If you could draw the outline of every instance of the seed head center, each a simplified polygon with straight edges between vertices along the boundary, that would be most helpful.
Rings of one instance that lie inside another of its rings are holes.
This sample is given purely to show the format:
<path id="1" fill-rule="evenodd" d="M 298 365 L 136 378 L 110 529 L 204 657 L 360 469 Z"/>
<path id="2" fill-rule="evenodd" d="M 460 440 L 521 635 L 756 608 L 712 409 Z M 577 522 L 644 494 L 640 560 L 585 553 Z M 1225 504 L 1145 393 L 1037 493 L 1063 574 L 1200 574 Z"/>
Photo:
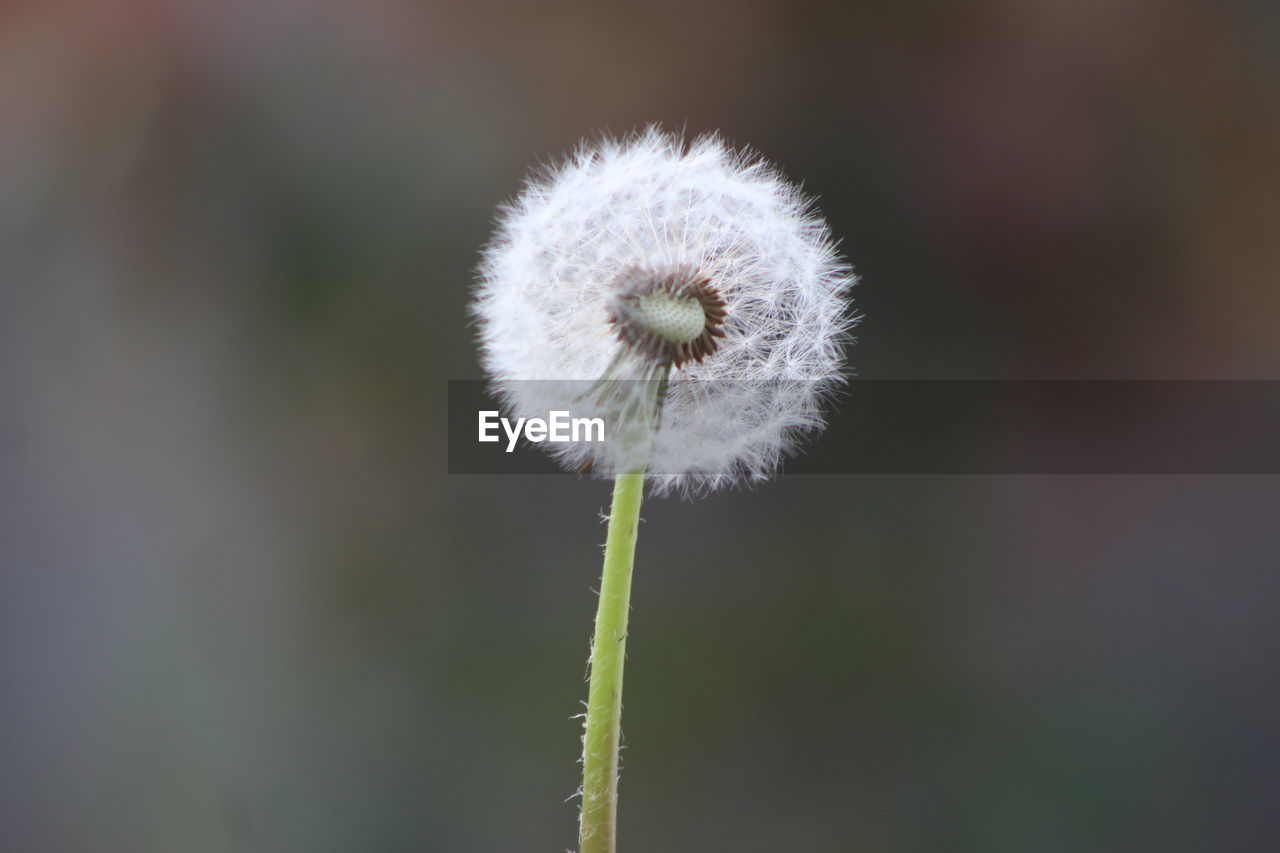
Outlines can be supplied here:
<path id="1" fill-rule="evenodd" d="M 638 296 L 635 307 L 637 319 L 649 333 L 672 345 L 679 345 L 692 342 L 702 334 L 706 326 L 706 313 L 700 301 L 694 297 L 659 291 Z"/>
<path id="2" fill-rule="evenodd" d="M 622 343 L 631 353 L 647 360 L 656 367 L 669 369 L 700 361 L 714 352 L 725 333 L 726 303 L 709 279 L 691 267 L 677 266 L 659 271 L 636 267 L 626 269 L 613 284 L 613 293 L 608 305 L 609 319 Z"/>

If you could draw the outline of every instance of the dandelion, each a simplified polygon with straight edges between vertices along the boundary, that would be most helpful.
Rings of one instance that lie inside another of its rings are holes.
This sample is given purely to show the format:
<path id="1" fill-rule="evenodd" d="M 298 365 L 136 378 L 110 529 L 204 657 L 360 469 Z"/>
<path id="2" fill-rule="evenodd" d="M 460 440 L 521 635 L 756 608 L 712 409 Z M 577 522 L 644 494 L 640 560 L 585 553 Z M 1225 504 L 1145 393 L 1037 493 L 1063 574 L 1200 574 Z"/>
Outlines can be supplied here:
<path id="1" fill-rule="evenodd" d="M 686 146 L 680 137 L 652 129 L 631 138 L 581 146 L 567 162 L 531 179 L 519 197 L 501 213 L 497 231 L 484 256 L 476 304 L 484 364 L 513 415 L 535 417 L 552 410 L 583 409 L 583 384 L 605 379 L 673 380 L 645 461 L 652 492 L 693 494 L 773 476 L 785 454 L 822 426 L 822 400 L 840 383 L 843 343 L 848 326 L 847 291 L 854 279 L 837 255 L 826 224 L 811 213 L 811 203 L 761 158 L 734 152 L 715 137 L 703 136 Z M 616 441 L 604 446 L 568 442 L 551 448 L 570 471 L 590 465 L 602 476 L 614 476 L 635 464 L 635 447 Z"/>
<path id="2" fill-rule="evenodd" d="M 842 381 L 842 350 L 852 319 L 846 295 L 855 278 L 837 254 L 829 230 L 800 191 L 759 156 L 734 151 L 713 135 L 692 140 L 652 128 L 628 138 L 581 145 L 567 161 L 529 179 L 519 197 L 501 212 L 494 237 L 484 253 L 475 303 L 483 360 L 505 405 L 517 417 L 584 408 L 609 414 L 620 432 L 608 443 L 563 442 L 551 448 L 566 467 L 616 478 L 594 640 L 584 741 L 580 853 L 615 850 L 618 746 L 627 616 L 638 517 L 646 477 L 652 493 L 702 494 L 722 487 L 767 480 L 804 438 L 822 429 L 822 402 Z"/>

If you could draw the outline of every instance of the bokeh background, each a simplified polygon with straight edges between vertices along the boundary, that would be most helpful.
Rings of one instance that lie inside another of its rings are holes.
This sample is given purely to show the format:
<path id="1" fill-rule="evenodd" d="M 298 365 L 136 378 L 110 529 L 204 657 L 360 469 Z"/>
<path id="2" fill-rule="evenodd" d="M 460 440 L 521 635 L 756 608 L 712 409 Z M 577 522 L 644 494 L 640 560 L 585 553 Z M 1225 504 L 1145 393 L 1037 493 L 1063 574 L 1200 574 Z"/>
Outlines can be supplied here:
<path id="1" fill-rule="evenodd" d="M 862 378 L 1276 379 L 1280 371 L 1280 14 L 1275 3 L 1207 0 L 523 3 L 291 0 L 263 2 L 29 0 L 0 5 L 0 842 L 5 851 L 562 851 L 575 845 L 578 721 L 608 485 L 569 477 L 448 477 L 444 466 L 446 380 L 480 376 L 466 310 L 471 273 L 497 204 L 514 193 L 528 165 L 556 158 L 584 136 L 658 122 L 755 146 L 813 192 L 863 279 L 856 296 L 865 318 L 850 360 Z M 1280 593 L 1277 477 L 787 477 L 750 492 L 649 503 L 639 550 L 630 651 L 621 840 L 626 851 L 1258 851 L 1280 835 Z M 840 447 L 839 416 L 820 447 Z"/>

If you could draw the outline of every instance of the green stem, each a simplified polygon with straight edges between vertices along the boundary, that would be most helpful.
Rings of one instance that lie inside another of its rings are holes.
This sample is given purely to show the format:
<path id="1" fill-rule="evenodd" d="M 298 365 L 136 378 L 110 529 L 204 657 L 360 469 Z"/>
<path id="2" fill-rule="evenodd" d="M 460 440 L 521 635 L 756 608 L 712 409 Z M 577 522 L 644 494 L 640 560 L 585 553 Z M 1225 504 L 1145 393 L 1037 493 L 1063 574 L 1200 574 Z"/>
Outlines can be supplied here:
<path id="1" fill-rule="evenodd" d="M 632 570 L 643 491 L 644 471 L 632 471 L 618 475 L 615 483 L 609 520 L 595 631 L 591 654 L 590 682 L 584 736 L 582 806 L 580 821 L 580 853 L 614 853 L 616 846 L 617 797 L 622 689 Z"/>

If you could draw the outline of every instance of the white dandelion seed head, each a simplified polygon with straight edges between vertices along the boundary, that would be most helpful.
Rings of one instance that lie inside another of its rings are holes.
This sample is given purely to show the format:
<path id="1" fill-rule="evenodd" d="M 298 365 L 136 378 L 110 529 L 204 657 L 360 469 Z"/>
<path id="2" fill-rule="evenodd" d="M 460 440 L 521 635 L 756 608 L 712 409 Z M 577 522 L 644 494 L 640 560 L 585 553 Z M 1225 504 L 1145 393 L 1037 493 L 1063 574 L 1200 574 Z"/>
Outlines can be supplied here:
<path id="1" fill-rule="evenodd" d="M 853 321 L 847 298 L 855 277 L 836 252 L 829 229 L 803 194 L 758 155 L 733 151 L 715 135 L 691 140 L 653 128 L 629 137 L 582 145 L 564 163 L 528 180 L 516 199 L 500 211 L 496 232 L 483 257 L 475 303 L 483 362 L 514 417 L 546 417 L 549 411 L 583 412 L 583 385 L 607 376 L 644 378 L 660 366 L 672 380 L 645 458 L 653 491 L 690 494 L 769 478 L 802 438 L 823 428 L 822 402 L 842 381 L 843 345 Z M 615 441 L 609 450 L 586 442 L 547 445 L 570 470 L 593 464 L 595 473 L 609 476 L 631 463 Z"/>

